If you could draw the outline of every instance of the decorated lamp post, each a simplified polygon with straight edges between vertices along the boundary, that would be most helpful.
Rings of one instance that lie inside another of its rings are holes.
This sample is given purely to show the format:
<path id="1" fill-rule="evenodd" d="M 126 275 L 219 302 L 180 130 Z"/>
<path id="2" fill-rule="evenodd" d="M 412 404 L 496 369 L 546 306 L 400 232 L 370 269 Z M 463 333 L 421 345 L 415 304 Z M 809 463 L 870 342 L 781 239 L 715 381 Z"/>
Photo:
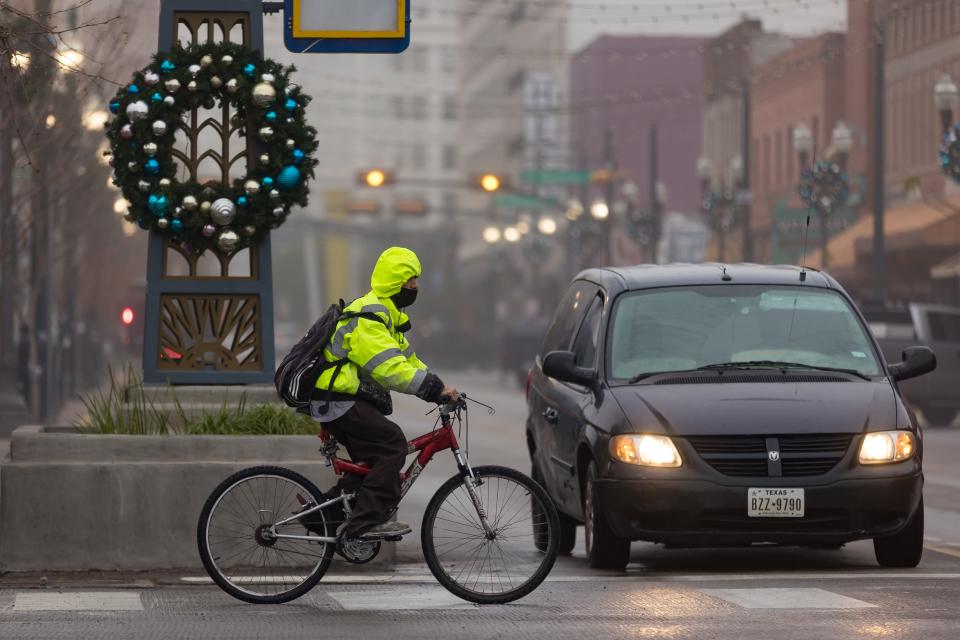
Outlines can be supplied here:
<path id="1" fill-rule="evenodd" d="M 701 207 L 707 226 L 715 233 L 717 244 L 717 260 L 721 262 L 725 261 L 725 248 L 727 235 L 739 222 L 734 192 L 721 181 L 716 190 L 711 187 L 711 178 L 712 164 L 707 156 L 701 156 L 697 162 L 697 174 L 700 181 L 701 191 Z M 734 185 L 739 180 L 743 166 L 742 160 L 738 156 L 731 159 L 730 167 Z"/>
<path id="2" fill-rule="evenodd" d="M 944 173 L 955 182 L 960 183 L 960 124 L 954 124 L 954 112 L 960 98 L 957 87 L 948 74 L 944 73 L 936 84 L 934 90 L 935 103 L 941 119 L 943 138 L 939 154 L 940 165 Z"/>
<path id="3" fill-rule="evenodd" d="M 809 158 L 814 142 L 807 126 L 801 122 L 794 130 L 794 147 L 798 154 L 801 171 L 798 193 L 808 209 L 816 212 L 820 225 L 821 267 L 825 269 L 828 263 L 829 221 L 836 210 L 845 204 L 849 196 L 849 180 L 845 171 L 847 156 L 852 145 L 852 135 L 848 127 L 839 121 L 832 132 L 832 146 L 836 160 L 819 160 L 809 165 Z"/>

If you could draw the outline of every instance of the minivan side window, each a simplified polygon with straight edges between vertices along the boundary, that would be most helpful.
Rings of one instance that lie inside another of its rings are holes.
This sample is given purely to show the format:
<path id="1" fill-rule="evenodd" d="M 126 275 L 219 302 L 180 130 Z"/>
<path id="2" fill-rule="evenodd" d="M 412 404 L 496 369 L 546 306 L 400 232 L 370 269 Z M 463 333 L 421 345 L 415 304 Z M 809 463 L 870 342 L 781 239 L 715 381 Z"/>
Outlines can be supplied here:
<path id="1" fill-rule="evenodd" d="M 602 312 L 602 297 L 598 295 L 594 299 L 580 328 L 572 348 L 575 355 L 575 362 L 577 366 L 593 369 L 596 365 L 596 359 Z"/>
<path id="2" fill-rule="evenodd" d="M 597 286 L 585 281 L 576 281 L 570 287 L 560 302 L 541 343 L 540 354 L 541 358 L 552 351 L 569 349 L 573 338 L 573 334 L 581 319 L 586 312 L 590 302 L 598 290 Z"/>

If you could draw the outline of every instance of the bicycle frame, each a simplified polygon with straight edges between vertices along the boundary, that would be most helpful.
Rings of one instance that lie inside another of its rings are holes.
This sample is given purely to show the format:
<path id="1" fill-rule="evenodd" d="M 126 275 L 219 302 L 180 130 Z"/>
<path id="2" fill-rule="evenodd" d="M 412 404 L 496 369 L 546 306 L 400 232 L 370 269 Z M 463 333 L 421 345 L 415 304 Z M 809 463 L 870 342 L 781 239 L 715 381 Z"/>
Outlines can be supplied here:
<path id="1" fill-rule="evenodd" d="M 482 523 L 488 534 L 493 534 L 486 520 L 486 514 L 475 492 L 473 483 L 476 479 L 467 459 L 461 454 L 454 430 L 452 416 L 455 407 L 448 405 L 441 408 L 440 419 L 441 427 L 407 442 L 407 455 L 420 452 L 401 475 L 401 500 L 436 453 L 449 449 L 452 451 L 468 492 L 477 510 Z M 330 543 L 336 543 L 337 537 L 325 536 L 280 534 L 276 532 L 276 527 L 295 521 L 314 512 L 342 502 L 349 512 L 349 501 L 356 495 L 352 493 L 343 493 L 337 497 L 281 520 L 272 525 L 270 531 L 273 537 L 280 539 L 303 540 Z M 319 435 L 324 445 L 321 451 L 337 476 L 347 473 L 365 477 L 371 471 L 367 463 L 356 463 L 339 458 L 336 454 L 337 445 L 325 428 Z"/>

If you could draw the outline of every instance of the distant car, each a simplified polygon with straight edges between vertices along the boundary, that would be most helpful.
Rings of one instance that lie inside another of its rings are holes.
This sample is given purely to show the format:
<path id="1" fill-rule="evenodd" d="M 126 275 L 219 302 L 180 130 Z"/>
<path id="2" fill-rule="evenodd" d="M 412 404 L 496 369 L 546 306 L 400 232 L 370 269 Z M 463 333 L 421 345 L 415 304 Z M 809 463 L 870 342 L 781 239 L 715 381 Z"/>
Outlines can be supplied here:
<path id="1" fill-rule="evenodd" d="M 881 309 L 864 307 L 863 312 L 874 335 L 888 361 L 897 359 L 906 346 L 914 344 L 929 346 L 938 357 L 938 368 L 933 374 L 909 382 L 901 386 L 902 394 L 907 402 L 919 410 L 930 424 L 938 426 L 947 426 L 953 421 L 960 409 L 960 308 L 956 307 L 921 303 L 913 303 L 897 309 Z"/>
<path id="2" fill-rule="evenodd" d="M 770 543 L 836 548 L 851 540 L 873 538 L 877 561 L 884 566 L 916 566 L 923 548 L 922 433 L 899 397 L 898 382 L 933 371 L 937 360 L 926 346 L 906 349 L 903 362 L 887 365 L 860 314 L 838 282 L 823 273 L 791 267 L 672 265 L 589 270 L 580 274 L 567 290 L 545 335 L 530 378 L 526 430 L 534 477 L 546 487 L 561 512 L 561 546 L 568 551 L 574 547 L 577 524 L 584 523 L 587 556 L 592 567 L 622 568 L 628 563 L 631 540 L 645 540 L 679 546 L 716 546 Z"/>

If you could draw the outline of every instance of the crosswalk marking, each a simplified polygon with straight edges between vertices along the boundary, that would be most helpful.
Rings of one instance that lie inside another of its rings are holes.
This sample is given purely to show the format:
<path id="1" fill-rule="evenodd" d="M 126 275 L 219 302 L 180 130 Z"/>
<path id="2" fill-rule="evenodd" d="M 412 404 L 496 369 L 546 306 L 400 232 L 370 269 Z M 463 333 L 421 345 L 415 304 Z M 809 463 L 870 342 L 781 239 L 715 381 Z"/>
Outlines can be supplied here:
<path id="1" fill-rule="evenodd" d="M 13 609 L 15 612 L 32 611 L 142 611 L 143 607 L 139 592 L 111 591 L 107 592 L 82 592 L 68 593 L 31 591 L 16 593 Z"/>
<path id="2" fill-rule="evenodd" d="M 472 609 L 476 606 L 457 597 L 442 588 L 432 589 L 428 588 L 412 590 L 337 592 L 327 593 L 334 600 L 345 610 L 417 610 L 434 609 L 453 610 Z"/>
<path id="3" fill-rule="evenodd" d="M 877 606 L 866 602 L 817 588 L 748 588 L 746 589 L 701 589 L 702 593 L 721 599 L 744 608 L 753 609 L 848 609 L 871 608 Z"/>

